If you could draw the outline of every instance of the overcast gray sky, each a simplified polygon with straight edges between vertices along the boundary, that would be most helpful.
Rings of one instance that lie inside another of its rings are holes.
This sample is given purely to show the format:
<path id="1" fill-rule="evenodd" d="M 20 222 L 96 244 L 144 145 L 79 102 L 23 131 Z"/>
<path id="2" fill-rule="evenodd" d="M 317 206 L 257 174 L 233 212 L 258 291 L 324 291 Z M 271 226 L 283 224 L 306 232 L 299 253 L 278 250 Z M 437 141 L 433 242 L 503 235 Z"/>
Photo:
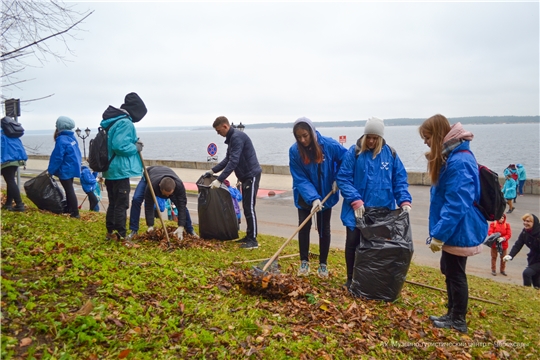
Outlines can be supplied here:
<path id="1" fill-rule="evenodd" d="M 403 3 L 358 2 L 332 3 L 307 2 L 293 3 L 276 2 L 266 3 L 119 2 L 113 3 L 88 2 L 76 4 L 79 10 L 96 10 L 81 27 L 86 31 L 78 33 L 79 41 L 69 42 L 76 56 L 68 56 L 69 62 L 61 63 L 52 60 L 40 68 L 28 68 L 22 77 L 32 80 L 18 88 L 3 89 L 5 96 L 26 100 L 54 93 L 53 97 L 23 106 L 20 121 L 26 129 L 53 129 L 59 115 L 71 116 L 79 127 L 96 129 L 107 105 L 120 106 L 126 93 L 136 91 L 147 104 L 148 114 L 136 127 L 165 126 L 210 126 L 217 116 L 224 115 L 235 123 L 292 122 L 302 115 L 317 121 L 362 120 L 374 116 L 382 118 L 426 118 L 436 113 L 452 117 L 468 116 L 539 115 L 539 3 L 435 3 L 431 2 Z"/>

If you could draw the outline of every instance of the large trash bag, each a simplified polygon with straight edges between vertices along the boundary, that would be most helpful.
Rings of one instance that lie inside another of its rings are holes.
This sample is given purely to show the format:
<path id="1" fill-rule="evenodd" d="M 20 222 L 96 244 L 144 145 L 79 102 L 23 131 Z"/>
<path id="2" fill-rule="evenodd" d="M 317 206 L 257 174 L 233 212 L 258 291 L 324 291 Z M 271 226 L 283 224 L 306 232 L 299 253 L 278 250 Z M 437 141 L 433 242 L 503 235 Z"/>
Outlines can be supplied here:
<path id="1" fill-rule="evenodd" d="M 356 250 L 352 282 L 349 290 L 353 295 L 370 299 L 392 302 L 398 298 L 406 278 L 414 250 L 413 249 L 412 233 L 408 213 L 399 209 L 393 211 L 383 207 L 367 207 L 363 218 L 357 220 L 357 227 L 361 230 L 360 243 Z"/>
<path id="2" fill-rule="evenodd" d="M 206 239 L 231 240 L 238 238 L 238 221 L 233 204 L 231 195 L 226 185 L 222 184 L 221 188 L 215 189 L 210 189 L 211 182 L 217 178 L 216 176 L 208 177 L 203 176 L 197 181 L 198 193 L 198 206 L 199 228 L 200 237 Z"/>
<path id="3" fill-rule="evenodd" d="M 35 177 L 25 182 L 24 187 L 27 197 L 40 209 L 50 211 L 57 214 L 63 213 L 65 212 L 66 202 L 65 194 L 53 177 L 48 174 L 46 170 Z"/>

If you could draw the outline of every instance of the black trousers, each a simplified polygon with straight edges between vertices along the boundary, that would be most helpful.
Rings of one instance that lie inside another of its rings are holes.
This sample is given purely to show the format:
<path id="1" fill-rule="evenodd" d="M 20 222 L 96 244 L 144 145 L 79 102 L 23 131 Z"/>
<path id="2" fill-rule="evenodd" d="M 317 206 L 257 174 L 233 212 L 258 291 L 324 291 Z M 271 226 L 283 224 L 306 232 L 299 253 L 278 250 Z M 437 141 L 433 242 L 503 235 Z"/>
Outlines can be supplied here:
<path id="1" fill-rule="evenodd" d="M 522 274 L 524 286 L 533 286 L 536 288 L 540 288 L 540 263 L 536 263 L 526 267 Z"/>
<path id="2" fill-rule="evenodd" d="M 360 237 L 361 233 L 358 227 L 351 231 L 347 226 L 346 228 L 345 256 L 347 272 L 347 280 L 352 280 L 355 259 L 355 255 L 356 249 L 360 242 Z"/>
<path id="3" fill-rule="evenodd" d="M 330 207 L 330 209 L 316 213 L 317 228 L 319 236 L 319 249 L 320 254 L 319 263 L 323 264 L 327 264 L 327 260 L 331 241 L 331 230 L 330 225 L 332 210 Z M 312 223 L 312 219 L 310 219 L 298 233 L 300 256 L 301 261 L 309 261 L 310 232 Z M 311 210 L 298 209 L 299 225 L 309 216 Z"/>
<path id="4" fill-rule="evenodd" d="M 129 178 L 114 180 L 105 179 L 105 183 L 108 195 L 109 204 L 106 215 L 106 224 L 107 232 L 111 233 L 116 230 L 121 237 L 126 237 L 126 232 L 127 210 L 129 207 L 129 196 L 131 188 L 130 187 Z"/>
<path id="5" fill-rule="evenodd" d="M 467 312 L 468 302 L 468 284 L 466 274 L 465 272 L 466 268 L 467 257 L 459 256 L 451 254 L 443 250 L 441 255 L 440 266 L 441 272 L 446 276 L 446 285 L 448 296 L 448 310 L 449 314 L 465 317 Z"/>
<path id="6" fill-rule="evenodd" d="M 99 202 L 98 198 L 97 197 L 93 191 L 89 191 L 91 192 L 87 192 L 86 194 L 88 198 L 89 204 L 89 210 L 93 211 L 97 211 L 95 210 Z"/>
<path id="7" fill-rule="evenodd" d="M 18 166 L 8 166 L 1 169 L 1 173 L 6 183 L 7 192 L 6 201 L 6 206 L 12 206 L 13 200 L 18 205 L 22 204 L 22 201 L 19 188 L 16 181 L 15 176 L 17 172 Z"/>
<path id="8" fill-rule="evenodd" d="M 255 209 L 257 192 L 258 192 L 261 174 L 258 175 L 243 181 L 242 182 L 242 203 L 243 207 L 244 215 L 246 219 L 247 228 L 246 233 L 246 239 L 251 240 L 256 240 L 258 231 L 257 223 L 257 219 Z"/>
<path id="9" fill-rule="evenodd" d="M 66 196 L 66 212 L 70 214 L 73 218 L 74 217 L 79 215 L 78 202 L 73 185 L 73 178 L 70 179 L 66 179 L 64 180 L 60 179 L 60 183 L 61 183 L 64 189 Z"/>

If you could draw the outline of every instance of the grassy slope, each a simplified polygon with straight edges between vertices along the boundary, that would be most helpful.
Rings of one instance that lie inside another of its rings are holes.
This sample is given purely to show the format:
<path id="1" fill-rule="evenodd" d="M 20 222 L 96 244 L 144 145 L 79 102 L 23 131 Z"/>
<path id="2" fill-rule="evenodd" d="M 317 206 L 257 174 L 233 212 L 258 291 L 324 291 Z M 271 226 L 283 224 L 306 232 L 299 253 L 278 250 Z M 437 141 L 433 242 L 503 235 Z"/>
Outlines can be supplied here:
<path id="1" fill-rule="evenodd" d="M 436 330 L 427 318 L 430 314 L 444 314 L 446 294 L 405 283 L 400 300 L 390 304 L 352 298 L 339 289 L 345 274 L 343 251 L 332 249 L 329 260 L 331 276 L 326 282 L 312 276 L 305 280 L 289 277 L 295 287 L 294 294 L 275 300 L 251 294 L 240 284 L 235 282 L 235 272 L 250 268 L 251 264 L 232 266 L 233 261 L 270 257 L 285 239 L 268 236 L 260 236 L 261 248 L 255 251 L 242 251 L 233 243 L 208 242 L 208 247 L 197 246 L 165 252 L 153 242 L 143 242 L 135 249 L 104 241 L 104 214 L 83 212 L 81 221 L 32 209 L 24 213 L 2 212 L 2 358 L 102 359 L 107 358 L 149 359 L 188 358 L 402 358 L 539 358 L 540 292 L 530 288 L 503 284 L 469 276 L 470 295 L 502 303 L 494 305 L 473 300 L 469 302 L 469 335 L 463 335 L 451 330 Z M 409 280 L 444 288 L 444 279 L 437 270 L 412 264 L 408 276 Z M 295 273 L 298 258 L 279 261 L 283 273 Z M 285 249 L 284 254 L 297 253 L 297 242 Z"/>

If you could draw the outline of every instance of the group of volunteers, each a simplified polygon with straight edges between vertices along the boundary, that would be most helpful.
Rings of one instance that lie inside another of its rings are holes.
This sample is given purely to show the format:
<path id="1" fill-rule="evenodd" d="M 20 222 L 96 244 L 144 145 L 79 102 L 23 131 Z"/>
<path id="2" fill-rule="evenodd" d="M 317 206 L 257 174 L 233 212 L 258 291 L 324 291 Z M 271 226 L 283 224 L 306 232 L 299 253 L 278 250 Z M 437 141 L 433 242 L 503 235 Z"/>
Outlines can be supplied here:
<path id="1" fill-rule="evenodd" d="M 384 136 L 384 121 L 377 118 L 367 119 L 363 135 L 348 150 L 332 138 L 321 135 L 310 119 L 303 117 L 295 121 L 293 131 L 295 141 L 289 150 L 289 164 L 293 182 L 294 205 L 297 209 L 299 225 L 309 218 L 298 234 L 300 256 L 299 277 L 310 274 L 309 252 L 311 219 L 314 215 L 319 238 L 320 256 L 316 274 L 323 279 L 329 276 L 327 259 L 331 242 L 331 224 L 332 209 L 342 195 L 341 221 L 346 228 L 345 255 L 347 277 L 344 288 L 351 287 L 356 249 L 362 239 L 356 221 L 363 217 L 367 207 L 383 207 L 411 212 L 413 200 L 408 190 L 407 172 L 396 150 L 386 143 Z M 468 257 L 478 254 L 488 233 L 488 223 L 475 204 L 481 195 L 478 165 L 469 145 L 474 136 L 458 123 L 451 125 L 445 116 L 437 114 L 424 121 L 419 128 L 419 135 L 430 150 L 426 153 L 428 175 L 431 179 L 428 245 L 433 252 L 442 251 L 440 269 L 445 278 L 448 297 L 448 313 L 441 316 L 431 316 L 434 326 L 467 332 L 468 283 L 465 270 Z M 143 175 L 142 147 L 134 125 L 148 113 L 145 104 L 136 93 L 128 93 L 120 107 L 109 106 L 102 115 L 101 127 L 108 128 L 109 169 L 103 172 L 109 203 L 106 213 L 106 239 L 119 241 L 128 245 L 138 232 L 141 207 L 144 200 L 147 229 L 153 231 L 154 217 L 152 190 L 157 197 L 171 200 L 178 210 L 176 237 L 182 240 L 184 231 L 196 237 L 186 205 L 186 190 L 181 180 L 173 170 L 163 166 L 152 166 L 147 169 L 150 185 Z M 256 199 L 262 172 L 252 141 L 247 134 L 232 127 L 226 117 L 218 116 L 212 126 L 228 145 L 225 158 L 203 175 L 213 178 L 209 189 L 227 188 L 227 179 L 233 170 L 241 186 L 241 202 L 247 228 L 245 237 L 239 240 L 240 248 L 258 249 Z M 81 176 L 81 154 L 72 130 L 75 126 L 74 121 L 62 115 L 57 119 L 55 137 L 56 144 L 48 167 L 49 174 L 57 176 L 66 192 L 67 213 L 78 218 L 78 205 L 73 186 L 73 178 Z M 512 260 L 524 245 L 530 248 L 527 267 L 523 273 L 524 285 L 540 287 L 540 224 L 536 215 L 524 214 L 523 219 L 524 228 L 509 254 L 502 253 L 503 262 Z M 7 200 L 3 210 L 24 211 L 19 191 L 14 179 L 15 169 L 27 159 L 20 139 L 7 139 L 2 131 L 2 172 L 7 184 Z M 489 233 L 499 232 L 501 239 L 507 240 L 512 233 L 504 218 L 492 224 Z M 141 177 L 132 200 L 129 236 L 126 229 L 131 177 Z M 491 267 L 495 273 L 495 259 Z M 506 274 L 503 266 L 500 273 Z"/>

